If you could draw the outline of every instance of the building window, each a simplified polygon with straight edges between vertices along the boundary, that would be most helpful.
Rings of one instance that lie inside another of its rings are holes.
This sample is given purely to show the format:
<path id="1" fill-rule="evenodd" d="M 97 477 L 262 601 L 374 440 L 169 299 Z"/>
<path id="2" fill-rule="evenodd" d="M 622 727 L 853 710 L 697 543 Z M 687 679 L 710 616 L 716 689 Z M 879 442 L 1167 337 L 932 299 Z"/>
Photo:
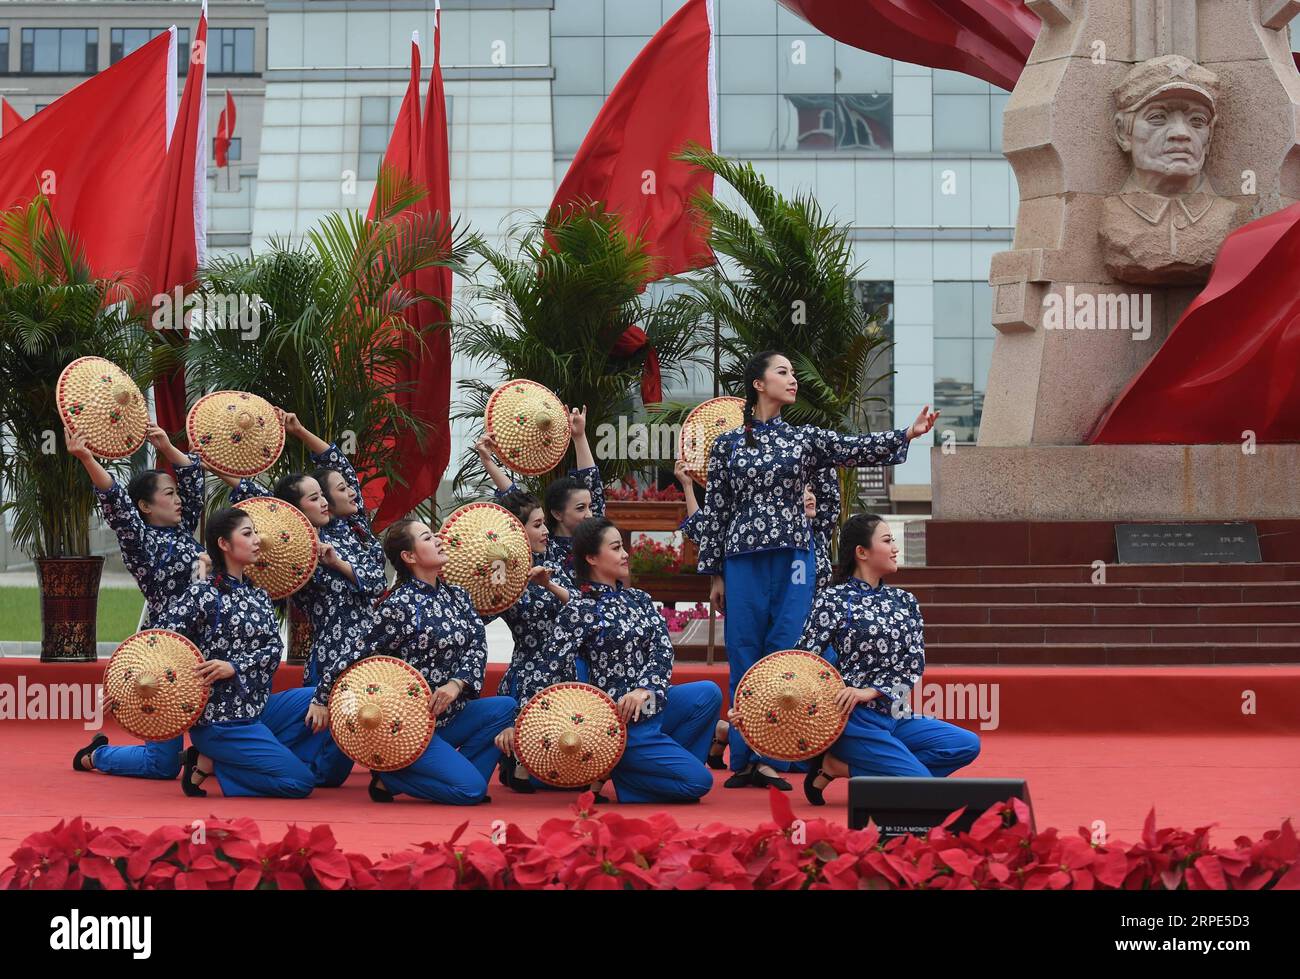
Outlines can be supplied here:
<path id="1" fill-rule="evenodd" d="M 26 74 L 94 74 L 98 69 L 98 30 L 73 28 L 23 28 L 21 46 L 21 71 Z"/>
<path id="2" fill-rule="evenodd" d="M 207 62 L 209 74 L 253 74 L 255 70 L 254 65 L 254 36 L 255 32 L 253 28 L 223 28 L 210 31 Z"/>
<path id="3" fill-rule="evenodd" d="M 6 27 L 0 27 L 0 74 L 6 74 L 10 72 L 9 63 L 9 29 Z"/>
<path id="4" fill-rule="evenodd" d="M 157 36 L 166 32 L 168 28 L 112 28 L 110 38 L 110 64 L 115 64 Z M 177 54 L 178 74 L 186 75 L 188 66 L 190 42 L 190 28 L 177 28 Z"/>
<path id="5" fill-rule="evenodd" d="M 361 101 L 361 121 L 358 168 L 358 179 L 365 180 L 377 178 L 380 166 L 401 105 L 402 96 L 362 96 Z"/>
<path id="6" fill-rule="evenodd" d="M 868 403 L 864 425 L 864 430 L 883 431 L 895 428 L 894 416 L 895 396 L 893 354 L 894 323 L 893 319 L 894 285 L 893 281 L 874 281 L 860 280 L 854 286 L 855 294 L 868 313 L 881 311 L 879 323 L 884 333 L 885 346 L 868 366 L 866 396 L 879 400 Z"/>
<path id="7" fill-rule="evenodd" d="M 242 160 L 242 141 L 240 137 L 231 137 L 227 153 L 227 161 L 232 163 L 237 162 Z M 216 155 L 216 139 L 214 136 L 213 141 L 213 158 L 215 161 Z"/>
<path id="8" fill-rule="evenodd" d="M 723 152 L 747 153 L 769 151 L 812 152 L 861 151 L 889 152 L 892 148 L 893 98 L 892 60 L 851 48 L 820 35 L 723 36 L 719 48 L 719 139 Z"/>
<path id="9" fill-rule="evenodd" d="M 935 70 L 933 74 L 933 150 L 941 151 L 999 152 L 1002 144 L 1002 116 L 1009 94 L 982 80 L 955 71 Z"/>
<path id="10" fill-rule="evenodd" d="M 956 443 L 973 443 L 977 441 L 989 370 L 996 333 L 991 321 L 992 288 L 984 281 L 941 281 L 934 283 L 934 408 L 942 411 L 943 429 L 953 431 Z"/>

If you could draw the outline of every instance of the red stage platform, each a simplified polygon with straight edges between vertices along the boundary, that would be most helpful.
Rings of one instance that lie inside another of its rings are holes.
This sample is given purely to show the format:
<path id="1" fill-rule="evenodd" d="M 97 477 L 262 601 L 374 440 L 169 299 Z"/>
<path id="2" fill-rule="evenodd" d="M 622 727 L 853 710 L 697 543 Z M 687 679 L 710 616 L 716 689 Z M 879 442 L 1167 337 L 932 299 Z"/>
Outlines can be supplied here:
<path id="1" fill-rule="evenodd" d="M 927 689 L 965 693 L 964 684 L 983 684 L 986 708 L 997 689 L 997 727 L 981 730 L 979 719 L 948 718 L 981 733 L 982 756 L 960 775 L 1028 778 L 1038 824 L 1070 831 L 1102 819 L 1111 838 L 1137 840 L 1145 814 L 1154 804 L 1160 825 L 1197 826 L 1218 823 L 1212 838 L 1225 845 L 1241 833 L 1255 838 L 1289 818 L 1300 821 L 1300 668 L 936 668 L 926 673 Z M 266 836 L 278 836 L 287 824 L 331 824 L 342 847 L 373 855 L 444 836 L 466 819 L 472 833 L 490 834 L 495 820 L 514 822 L 529 832 L 555 814 L 566 814 L 572 795 L 550 792 L 521 797 L 494 783 L 493 803 L 466 810 L 403 799 L 385 807 L 368 801 L 365 773 L 355 774 L 342 789 L 317 791 L 309 800 L 223 799 L 214 785 L 206 799 L 188 800 L 177 784 L 76 773 L 69 766 L 73 752 L 92 737 L 78 720 L 0 720 L 0 774 L 6 789 L 0 804 L 0 860 L 26 835 L 72 815 L 85 815 L 93 824 L 151 828 L 215 815 L 256 818 Z M 720 785 L 698 805 L 662 807 L 684 824 L 727 823 L 751 827 L 767 818 L 766 794 L 755 790 L 723 790 Z M 11 706 L 21 685 L 29 692 L 40 684 L 97 683 L 103 665 L 41 664 L 32 660 L 0 659 L 0 681 Z M 806 804 L 797 786 L 792 798 L 796 813 L 844 819 L 845 784 L 828 789 L 829 805 L 820 811 Z M 682 664 L 675 678 L 726 680 L 723 669 Z M 285 666 L 276 687 L 294 685 L 301 673 Z M 132 740 L 109 723 L 104 730 L 116 744 Z M 1243 697 L 1253 697 L 1254 713 L 1242 713 Z M 494 668 L 488 683 L 494 689 L 500 667 Z"/>

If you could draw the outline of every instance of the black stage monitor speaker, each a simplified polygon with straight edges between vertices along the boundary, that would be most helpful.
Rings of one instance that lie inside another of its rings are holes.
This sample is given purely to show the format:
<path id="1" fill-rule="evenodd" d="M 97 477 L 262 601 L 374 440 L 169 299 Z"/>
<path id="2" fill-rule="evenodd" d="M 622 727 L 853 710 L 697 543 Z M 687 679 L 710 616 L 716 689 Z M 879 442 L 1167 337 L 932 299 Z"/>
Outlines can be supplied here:
<path id="1" fill-rule="evenodd" d="M 965 806 L 966 810 L 948 829 L 953 832 L 969 831 L 975 820 L 991 806 L 1013 797 L 1021 799 L 1029 808 L 1029 830 L 1034 831 L 1033 810 L 1026 780 L 1016 779 L 924 778 L 904 777 L 854 777 L 849 780 L 849 828 L 864 829 L 873 819 L 884 838 L 910 833 L 923 836 L 928 830 L 942 823 L 949 814 Z"/>

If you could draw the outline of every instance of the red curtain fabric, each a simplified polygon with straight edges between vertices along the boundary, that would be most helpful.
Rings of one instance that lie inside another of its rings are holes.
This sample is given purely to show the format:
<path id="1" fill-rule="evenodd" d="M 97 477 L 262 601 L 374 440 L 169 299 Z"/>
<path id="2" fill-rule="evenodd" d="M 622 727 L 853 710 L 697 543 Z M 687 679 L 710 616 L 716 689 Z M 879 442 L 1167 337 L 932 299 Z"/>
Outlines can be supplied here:
<path id="1" fill-rule="evenodd" d="M 14 107 L 5 99 L 0 96 L 0 139 L 13 132 L 24 120 Z"/>
<path id="2" fill-rule="evenodd" d="M 1218 255 L 1209 283 L 1191 304 L 1148 364 L 1133 378 L 1095 427 L 1091 443 L 1168 444 L 1241 443 L 1249 431 L 1262 443 L 1300 441 L 1300 290 L 1296 290 L 1296 270 L 1300 265 L 1300 205 L 1294 205 L 1245 225 L 1227 237 Z"/>

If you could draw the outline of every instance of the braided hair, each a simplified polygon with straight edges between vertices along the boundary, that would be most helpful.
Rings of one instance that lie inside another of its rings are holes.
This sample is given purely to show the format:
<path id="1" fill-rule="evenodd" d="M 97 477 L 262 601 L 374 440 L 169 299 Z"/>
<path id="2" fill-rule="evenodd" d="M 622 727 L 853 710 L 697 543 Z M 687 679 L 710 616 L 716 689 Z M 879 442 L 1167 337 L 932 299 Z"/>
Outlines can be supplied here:
<path id="1" fill-rule="evenodd" d="M 744 370 L 743 382 L 745 398 L 744 411 L 744 424 L 746 445 L 751 447 L 755 444 L 752 432 L 754 414 L 758 401 L 758 393 L 754 383 L 762 379 L 772 358 L 782 355 L 779 351 L 767 350 L 754 355 L 747 363 Z"/>

